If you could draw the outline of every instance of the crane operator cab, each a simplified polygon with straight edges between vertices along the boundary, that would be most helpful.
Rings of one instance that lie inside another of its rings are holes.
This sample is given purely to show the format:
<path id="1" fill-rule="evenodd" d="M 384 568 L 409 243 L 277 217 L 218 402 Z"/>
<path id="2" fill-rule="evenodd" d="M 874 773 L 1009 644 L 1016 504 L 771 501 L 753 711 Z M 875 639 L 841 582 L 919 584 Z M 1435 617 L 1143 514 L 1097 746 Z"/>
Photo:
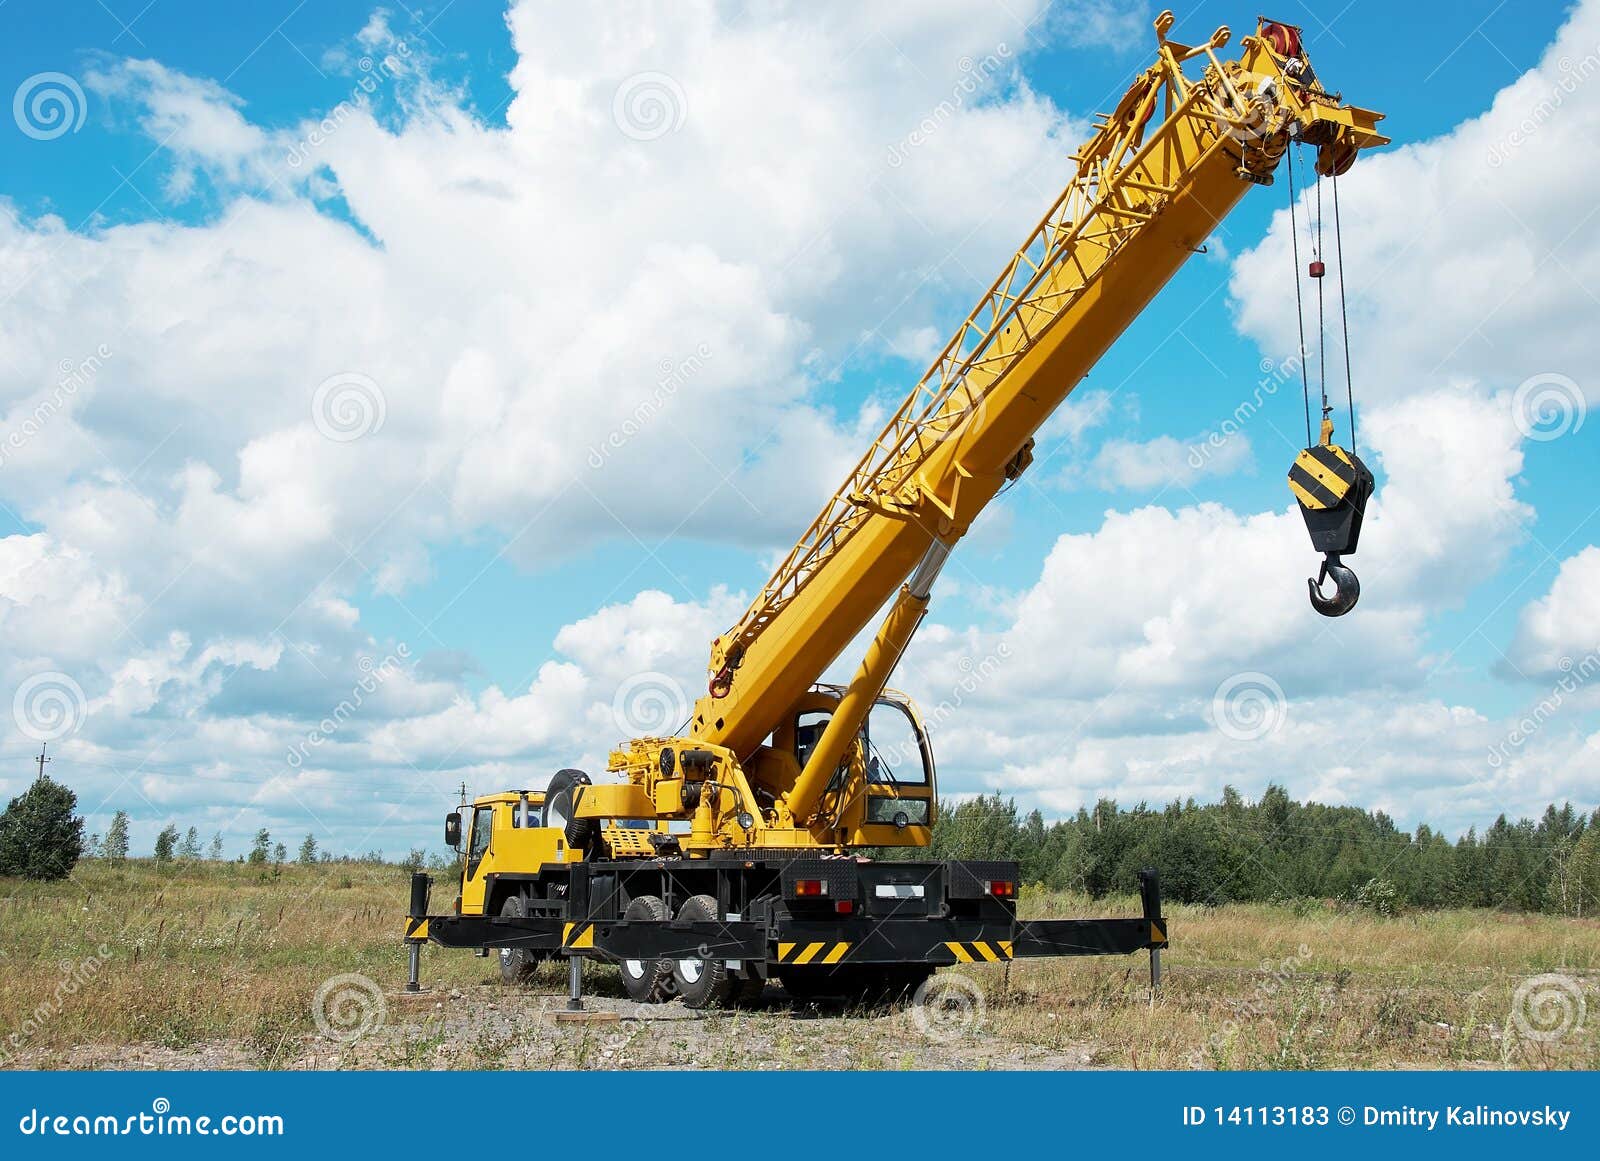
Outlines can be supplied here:
<path id="1" fill-rule="evenodd" d="M 816 810 L 825 830 L 846 845 L 898 846 L 926 844 L 937 812 L 936 774 L 932 748 L 914 703 L 903 693 L 886 689 L 875 701 L 862 728 L 829 781 Z M 840 686 L 817 685 L 802 699 L 785 727 L 773 732 L 770 750 L 782 755 L 796 773 L 805 767 L 844 691 Z"/>

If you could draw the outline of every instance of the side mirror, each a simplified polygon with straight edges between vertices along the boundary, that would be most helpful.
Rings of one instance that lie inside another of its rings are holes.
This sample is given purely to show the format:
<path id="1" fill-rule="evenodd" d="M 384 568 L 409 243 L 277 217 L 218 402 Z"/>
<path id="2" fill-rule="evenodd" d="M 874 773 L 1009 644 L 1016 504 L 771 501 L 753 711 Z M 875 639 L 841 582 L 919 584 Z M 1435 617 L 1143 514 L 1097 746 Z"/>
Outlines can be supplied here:
<path id="1" fill-rule="evenodd" d="M 445 818 L 445 844 L 450 848 L 459 849 L 462 836 L 462 819 L 459 812 L 451 812 Z"/>

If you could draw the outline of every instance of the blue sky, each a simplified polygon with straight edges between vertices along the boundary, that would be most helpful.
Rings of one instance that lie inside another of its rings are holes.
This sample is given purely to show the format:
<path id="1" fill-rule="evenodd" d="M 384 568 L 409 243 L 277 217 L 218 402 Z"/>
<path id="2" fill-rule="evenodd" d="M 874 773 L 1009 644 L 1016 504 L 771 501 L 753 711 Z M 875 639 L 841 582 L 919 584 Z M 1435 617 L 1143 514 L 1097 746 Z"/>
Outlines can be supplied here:
<path id="1" fill-rule="evenodd" d="M 258 825 L 389 850 L 427 841 L 450 787 L 538 783 L 573 752 L 603 766 L 619 680 L 643 671 L 695 689 L 705 640 L 728 622 L 869 435 L 873 416 L 905 390 L 1065 177 L 1063 157 L 1150 57 L 1149 7 L 1087 0 L 997 14 L 978 7 L 605 6 L 588 26 L 554 5 L 285 3 L 235 11 L 175 2 L 10 3 L 0 8 L 0 74 L 16 94 L 45 72 L 71 78 L 80 125 L 68 132 L 1 132 L 3 412 L 15 431 L 64 363 L 111 351 L 44 429 L 0 467 L 0 603 L 8 683 L 65 673 L 79 692 L 55 773 L 79 769 L 92 827 L 119 805 L 151 834 L 168 818 L 241 836 Z M 1392 532 L 1355 560 L 1369 595 L 1348 623 L 1320 624 L 1301 606 L 1311 550 L 1249 520 L 1288 510 L 1282 478 L 1304 423 L 1293 387 L 1276 394 L 1220 469 L 1188 477 L 1160 471 L 1162 441 L 1186 451 L 1252 391 L 1264 359 L 1281 358 L 1289 280 L 1284 183 L 1253 193 L 1098 366 L 1071 402 L 1094 420 L 1041 446 L 1040 462 L 963 544 L 901 681 L 937 704 L 970 659 L 1051 624 L 1050 656 L 1024 657 L 942 732 L 947 791 L 1003 790 L 1056 815 L 1105 792 L 1130 801 L 1267 783 L 1461 828 L 1565 796 L 1592 808 L 1593 690 L 1565 691 L 1510 766 L 1484 760 L 1595 646 L 1592 488 L 1596 429 L 1525 439 L 1506 425 L 1519 384 L 1552 374 L 1592 400 L 1593 238 L 1579 174 L 1555 166 L 1596 122 L 1585 69 L 1595 15 L 1556 4 L 1381 5 L 1359 1 L 1278 13 L 1304 25 L 1319 75 L 1350 101 L 1385 111 L 1391 155 L 1346 182 L 1358 409 L 1379 436 L 1380 486 L 1395 483 Z M 1287 725 L 1250 750 L 1217 733 L 1211 694 L 1235 673 L 1264 674 L 1284 692 Z M 583 453 L 700 342 L 712 353 L 641 436 L 595 474 Z M 358 442 L 316 438 L 313 391 L 341 374 L 380 392 L 384 423 Z M 962 76 L 961 60 L 999 61 L 979 97 L 893 173 L 881 161 Z M 642 75 L 668 77 L 682 123 L 657 138 L 619 133 L 611 99 Z M 404 644 L 399 670 L 305 763 L 283 757 L 369 670 Z M 1223 3 L 1185 6 L 1176 36 L 1197 39 L 1254 15 Z M 0 738 L 6 794 L 22 786 L 36 741 L 24 729 Z M 1471 461 L 1459 489 L 1436 484 L 1427 442 Z M 1510 165 L 1487 164 L 1479 144 L 1533 123 Z M 1259 571 L 1225 557 L 1272 543 Z M 1078 561 L 1099 562 L 1099 588 L 1073 580 Z"/>

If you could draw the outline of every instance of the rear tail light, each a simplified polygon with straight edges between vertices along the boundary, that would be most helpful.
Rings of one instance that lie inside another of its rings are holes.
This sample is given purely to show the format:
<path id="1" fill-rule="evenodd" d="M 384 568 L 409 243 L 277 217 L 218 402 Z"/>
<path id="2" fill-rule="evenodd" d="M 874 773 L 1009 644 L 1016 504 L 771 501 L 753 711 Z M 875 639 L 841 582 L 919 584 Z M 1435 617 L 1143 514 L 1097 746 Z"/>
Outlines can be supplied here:
<path id="1" fill-rule="evenodd" d="M 998 880 L 988 882 L 987 887 L 988 894 L 995 897 L 1003 897 L 1007 898 L 1015 896 L 1015 883 L 1011 881 Z"/>
<path id="2" fill-rule="evenodd" d="M 854 901 L 850 900 L 839 900 L 834 904 L 836 913 L 841 914 L 852 914 L 854 909 Z"/>
<path id="3" fill-rule="evenodd" d="M 800 879 L 795 881 L 794 890 L 796 897 L 822 897 L 828 894 L 826 881 L 813 879 Z"/>

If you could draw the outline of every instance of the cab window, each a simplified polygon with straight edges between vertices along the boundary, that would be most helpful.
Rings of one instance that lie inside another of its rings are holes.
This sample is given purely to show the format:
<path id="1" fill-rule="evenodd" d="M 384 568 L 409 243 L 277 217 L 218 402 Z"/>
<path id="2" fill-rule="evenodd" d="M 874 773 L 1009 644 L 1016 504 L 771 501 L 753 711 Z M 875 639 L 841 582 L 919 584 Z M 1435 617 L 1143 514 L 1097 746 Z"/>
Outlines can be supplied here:
<path id="1" fill-rule="evenodd" d="M 474 813 L 467 859 L 467 874 L 469 878 L 475 874 L 480 863 L 489 846 L 492 830 L 493 807 L 488 806 L 476 808 Z"/>
<path id="2" fill-rule="evenodd" d="M 929 781 L 921 739 L 910 717 L 902 707 L 892 702 L 880 701 L 870 710 L 866 732 L 868 743 L 868 779 L 872 784 L 885 786 L 926 786 Z"/>

